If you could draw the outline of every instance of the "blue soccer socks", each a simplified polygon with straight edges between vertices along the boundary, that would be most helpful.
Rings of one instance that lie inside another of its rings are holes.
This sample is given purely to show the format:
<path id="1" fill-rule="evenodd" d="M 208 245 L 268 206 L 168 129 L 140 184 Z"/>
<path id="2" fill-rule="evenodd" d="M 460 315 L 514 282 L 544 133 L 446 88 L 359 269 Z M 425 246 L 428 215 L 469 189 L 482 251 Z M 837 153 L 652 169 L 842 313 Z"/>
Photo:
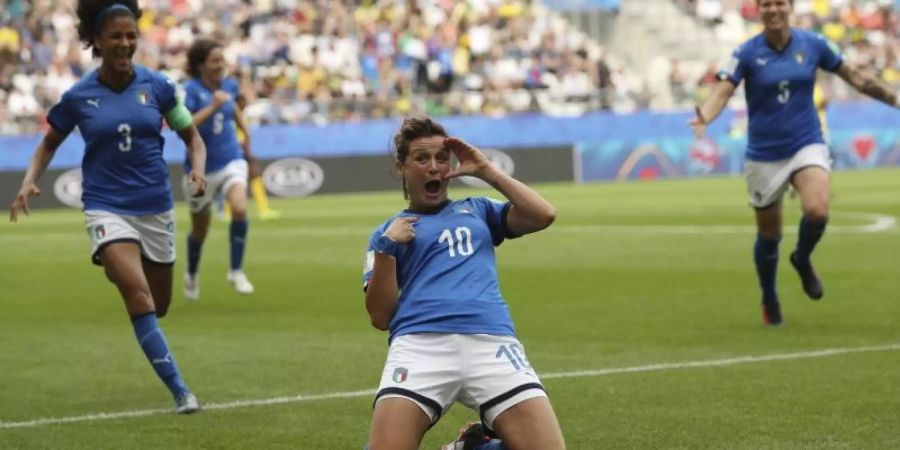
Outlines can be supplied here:
<path id="1" fill-rule="evenodd" d="M 158 324 L 155 312 L 150 312 L 132 319 L 132 323 L 139 343 L 158 376 L 166 385 L 174 397 L 178 398 L 189 392 L 181 376 L 173 356 L 170 351 L 162 331 Z"/>
<path id="2" fill-rule="evenodd" d="M 188 233 L 187 240 L 188 258 L 187 265 L 187 273 L 193 277 L 197 273 L 202 250 L 203 241 L 195 239 L 191 233 Z"/>
<path id="3" fill-rule="evenodd" d="M 768 239 L 758 234 L 754 248 L 754 258 L 762 294 L 763 303 L 778 303 L 778 298 L 776 288 L 776 278 L 779 253 L 779 245 L 781 238 L 772 239 Z"/>
<path id="4" fill-rule="evenodd" d="M 827 225 L 827 216 L 822 222 L 813 222 L 805 216 L 800 220 L 798 241 L 795 253 L 795 263 L 801 267 L 810 265 L 810 257 L 817 244 L 823 235 Z"/>
<path id="5" fill-rule="evenodd" d="M 230 254 L 230 267 L 233 272 L 241 269 L 243 262 L 245 248 L 248 229 L 249 225 L 247 220 L 234 220 L 230 223 L 229 232 Z"/>

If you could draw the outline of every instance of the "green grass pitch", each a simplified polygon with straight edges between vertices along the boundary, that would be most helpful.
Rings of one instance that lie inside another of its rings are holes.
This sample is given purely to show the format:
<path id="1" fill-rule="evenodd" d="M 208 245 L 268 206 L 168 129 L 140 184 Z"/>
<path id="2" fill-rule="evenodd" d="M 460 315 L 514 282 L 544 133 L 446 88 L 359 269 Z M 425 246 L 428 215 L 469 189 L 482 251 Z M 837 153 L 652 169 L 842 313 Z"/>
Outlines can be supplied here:
<path id="1" fill-rule="evenodd" d="M 543 375 L 570 449 L 900 449 L 900 227 L 900 169 L 835 173 L 830 229 L 813 257 L 827 289 L 822 302 L 807 300 L 786 258 L 796 241 L 799 201 L 786 199 L 786 228 L 778 279 L 785 324 L 778 328 L 763 327 L 752 257 L 752 211 L 745 204 L 744 182 L 736 177 L 639 183 L 535 186 L 559 208 L 559 218 L 550 230 L 503 244 L 497 251 L 502 288 L 531 362 Z M 178 204 L 178 258 L 173 308 L 162 324 L 186 380 L 204 403 L 220 406 L 187 418 L 168 413 L 172 402 L 138 348 L 117 292 L 88 258 L 89 244 L 79 211 L 39 210 L 17 224 L 0 224 L 0 448 L 120 449 L 145 448 L 362 449 L 371 415 L 371 390 L 376 387 L 386 352 L 386 336 L 369 326 L 361 289 L 363 255 L 370 230 L 405 205 L 397 192 L 272 200 L 284 219 L 251 223 L 246 270 L 258 291 L 242 298 L 227 285 L 227 225 L 216 221 L 202 258 L 200 302 L 188 304 L 180 294 L 187 217 L 184 204 Z M 434 450 L 477 414 L 457 404 L 426 436 L 421 448 Z M 98 414 L 127 412 L 147 415 L 96 420 Z M 269 404 L 235 403 L 283 397 L 288 401 Z M 50 418 L 75 418 L 69 423 L 33 422 Z M 453 197 L 486 193 L 456 188 Z"/>

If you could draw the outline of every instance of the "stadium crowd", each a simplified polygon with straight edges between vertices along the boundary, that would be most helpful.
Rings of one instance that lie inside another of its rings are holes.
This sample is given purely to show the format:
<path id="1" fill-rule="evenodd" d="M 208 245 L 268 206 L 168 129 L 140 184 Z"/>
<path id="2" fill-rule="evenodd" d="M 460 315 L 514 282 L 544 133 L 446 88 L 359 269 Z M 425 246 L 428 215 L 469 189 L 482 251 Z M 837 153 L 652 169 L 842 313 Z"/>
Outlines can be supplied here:
<path id="1" fill-rule="evenodd" d="M 139 23 L 142 37 L 135 60 L 184 82 L 185 51 L 196 36 L 211 36 L 225 43 L 226 56 L 248 102 L 246 113 L 251 124 L 321 122 L 423 113 L 435 116 L 477 113 L 494 115 L 537 110 L 552 114 L 577 114 L 596 109 L 628 110 L 649 105 L 644 81 L 604 55 L 603 49 L 563 19 L 543 9 L 538 3 L 519 0 L 361 0 L 215 0 L 142 0 L 144 14 Z M 0 134 L 32 133 L 46 126 L 43 116 L 61 94 L 96 63 L 75 38 L 74 4 L 47 0 L 0 0 Z M 870 68 L 891 84 L 900 84 L 900 13 L 888 0 L 794 0 L 798 25 L 816 30 L 841 45 L 848 60 Z M 755 34 L 756 0 L 674 0 L 709 25 L 718 21 L 721 10 L 739 12 L 748 22 L 748 31 Z M 691 105 L 714 83 L 714 64 L 697 80 L 673 62 L 669 79 L 675 106 Z M 852 96 L 843 83 L 828 83 L 826 90 L 833 100 Z"/>
<path id="2" fill-rule="evenodd" d="M 598 108 L 609 108 L 632 97 L 631 80 L 602 60 L 602 50 L 565 21 L 528 2 L 513 0 L 422 1 L 246 0 L 147 0 L 140 2 L 145 12 L 139 23 L 142 38 L 135 61 L 162 71 L 177 80 L 184 81 L 185 51 L 196 36 L 210 36 L 225 42 L 225 56 L 241 83 L 241 90 L 248 102 L 246 113 L 252 123 L 281 123 L 320 122 L 423 113 L 434 115 L 476 113 L 494 115 L 533 110 L 570 114 Z M 0 0 L 0 134 L 30 133 L 42 127 L 44 114 L 67 88 L 96 64 L 76 40 L 73 5 L 69 2 Z"/>

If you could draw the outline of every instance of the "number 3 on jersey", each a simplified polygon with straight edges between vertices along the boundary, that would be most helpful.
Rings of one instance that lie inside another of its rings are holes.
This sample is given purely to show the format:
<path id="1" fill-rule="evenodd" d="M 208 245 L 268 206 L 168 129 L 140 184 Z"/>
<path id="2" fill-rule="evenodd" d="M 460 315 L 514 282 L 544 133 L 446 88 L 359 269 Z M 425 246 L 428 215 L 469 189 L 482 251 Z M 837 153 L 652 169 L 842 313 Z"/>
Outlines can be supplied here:
<path id="1" fill-rule="evenodd" d="M 129 152 L 132 146 L 131 131 L 131 126 L 127 123 L 121 123 L 118 127 L 118 132 L 122 135 L 123 141 L 119 142 L 118 147 L 121 152 Z"/>
<path id="2" fill-rule="evenodd" d="M 470 228 L 462 226 L 455 229 L 456 242 L 450 230 L 451 229 L 444 229 L 439 238 L 439 243 L 447 242 L 448 246 L 449 254 L 451 258 L 456 257 L 457 253 L 462 256 L 468 256 L 475 252 L 472 245 L 472 234 Z M 454 251 L 454 245 L 456 248 Z"/>

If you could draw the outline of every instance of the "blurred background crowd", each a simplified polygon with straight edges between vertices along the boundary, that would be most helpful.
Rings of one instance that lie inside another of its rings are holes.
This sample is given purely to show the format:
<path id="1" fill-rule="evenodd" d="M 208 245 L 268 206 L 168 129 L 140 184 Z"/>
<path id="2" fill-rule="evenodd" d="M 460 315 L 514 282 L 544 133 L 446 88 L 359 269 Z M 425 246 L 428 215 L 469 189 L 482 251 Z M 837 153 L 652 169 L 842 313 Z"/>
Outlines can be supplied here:
<path id="1" fill-rule="evenodd" d="M 647 108 L 676 108 L 692 105 L 715 81 L 715 71 L 723 55 L 708 55 L 709 59 L 682 60 L 672 57 L 663 83 L 654 83 L 654 73 L 630 63 L 643 55 L 619 55 L 613 41 L 606 41 L 553 8 L 555 2 L 504 0 L 215 0 L 141 0 L 144 15 L 139 22 L 142 37 L 135 60 L 183 82 L 186 51 L 196 36 L 209 36 L 222 41 L 232 73 L 240 80 L 248 118 L 254 124 L 320 123 L 417 114 L 481 114 L 492 116 L 535 111 L 551 114 L 578 114 L 599 109 L 624 111 Z M 45 127 L 44 115 L 66 89 L 97 64 L 77 40 L 74 2 L 42 0 L 0 0 L 0 134 L 32 133 Z M 886 0 L 795 0 L 796 24 L 818 31 L 841 45 L 848 60 L 859 63 L 891 83 L 900 84 L 900 17 L 896 3 Z M 755 0 L 665 0 L 705 28 L 740 27 L 743 39 L 758 31 Z M 618 2 L 604 5 L 602 13 L 613 26 L 628 27 L 618 22 Z M 828 92 L 832 98 L 844 98 L 851 94 L 837 84 Z M 655 39 L 635 28 L 631 40 Z"/>

